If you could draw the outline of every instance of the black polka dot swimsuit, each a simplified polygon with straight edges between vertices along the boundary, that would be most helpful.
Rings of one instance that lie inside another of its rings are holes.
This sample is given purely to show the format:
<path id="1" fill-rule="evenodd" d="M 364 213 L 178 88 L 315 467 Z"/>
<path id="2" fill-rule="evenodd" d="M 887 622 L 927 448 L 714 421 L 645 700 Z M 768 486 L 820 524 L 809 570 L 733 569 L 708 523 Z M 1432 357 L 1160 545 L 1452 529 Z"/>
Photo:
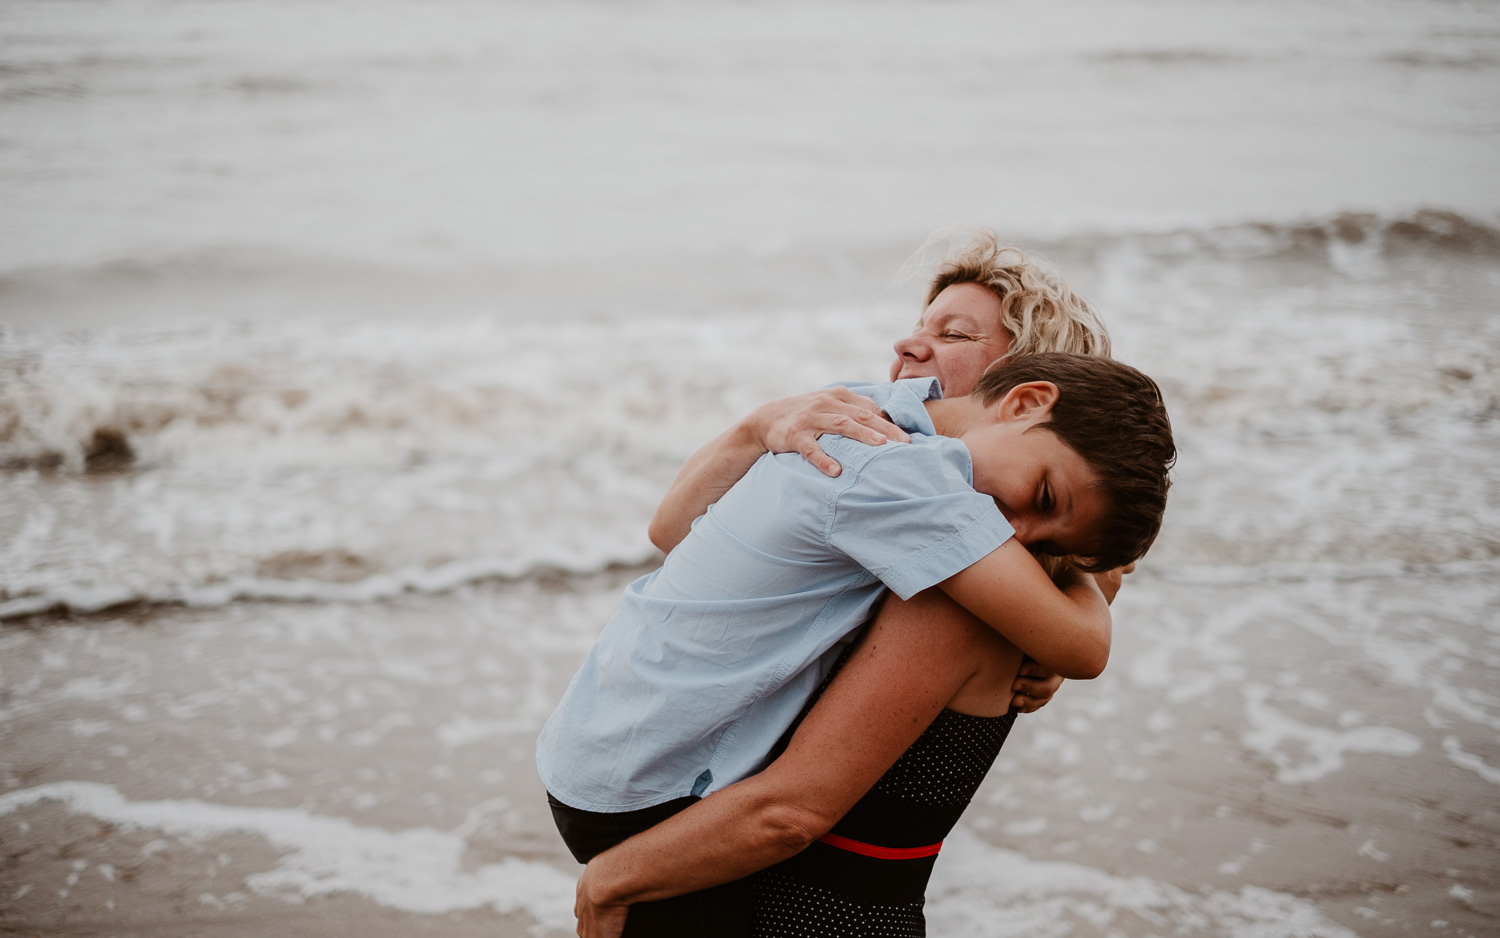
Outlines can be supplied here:
<path id="1" fill-rule="evenodd" d="M 824 839 L 790 859 L 753 876 L 753 932 L 756 938 L 905 938 L 925 935 L 924 894 L 940 843 L 958 821 L 999 752 L 1015 719 L 1015 710 L 999 717 L 978 717 L 945 710 Z"/>

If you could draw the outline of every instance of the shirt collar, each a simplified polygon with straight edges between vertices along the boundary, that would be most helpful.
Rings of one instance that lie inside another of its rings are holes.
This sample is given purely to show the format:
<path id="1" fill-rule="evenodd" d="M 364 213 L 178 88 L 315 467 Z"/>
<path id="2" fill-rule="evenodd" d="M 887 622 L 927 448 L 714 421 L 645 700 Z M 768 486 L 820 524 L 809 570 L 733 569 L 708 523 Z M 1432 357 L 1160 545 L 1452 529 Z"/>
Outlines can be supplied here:
<path id="1" fill-rule="evenodd" d="M 942 391 L 936 377 L 904 378 L 893 383 L 892 392 L 884 408 L 890 420 L 907 431 L 929 435 L 937 435 L 934 425 L 923 403 L 942 398 Z"/>

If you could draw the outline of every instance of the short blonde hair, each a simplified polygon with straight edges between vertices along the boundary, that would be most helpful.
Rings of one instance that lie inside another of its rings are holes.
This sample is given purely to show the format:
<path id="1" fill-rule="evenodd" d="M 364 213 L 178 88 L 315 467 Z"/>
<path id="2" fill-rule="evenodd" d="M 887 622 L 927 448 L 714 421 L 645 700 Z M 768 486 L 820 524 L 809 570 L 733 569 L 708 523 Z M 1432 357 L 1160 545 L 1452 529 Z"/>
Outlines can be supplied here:
<path id="1" fill-rule="evenodd" d="M 1076 294 L 1059 274 L 1030 257 L 1018 247 L 1002 244 L 993 229 L 975 229 L 967 242 L 947 253 L 937 265 L 923 310 L 947 287 L 962 283 L 975 283 L 990 289 L 1002 303 L 1002 323 L 1010 337 L 1010 350 L 1005 360 L 1045 352 L 1061 352 L 1109 358 L 1112 346 L 1106 329 L 1092 305 Z"/>

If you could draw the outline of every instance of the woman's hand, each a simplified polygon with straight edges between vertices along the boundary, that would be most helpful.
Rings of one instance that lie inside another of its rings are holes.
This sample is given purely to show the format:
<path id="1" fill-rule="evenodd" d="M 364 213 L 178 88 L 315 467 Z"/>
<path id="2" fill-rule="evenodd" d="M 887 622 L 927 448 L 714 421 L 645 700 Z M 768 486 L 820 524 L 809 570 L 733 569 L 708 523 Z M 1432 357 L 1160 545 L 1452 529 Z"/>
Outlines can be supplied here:
<path id="1" fill-rule="evenodd" d="M 885 414 L 868 398 L 840 386 L 770 402 L 753 411 L 743 422 L 764 452 L 781 453 L 798 452 L 827 476 L 837 477 L 842 467 L 824 452 L 817 441 L 822 433 L 835 433 L 872 446 L 882 445 L 890 439 L 909 443 L 910 435 L 887 419 Z"/>
<path id="2" fill-rule="evenodd" d="M 826 474 L 837 477 L 842 469 L 817 443 L 818 436 L 829 431 L 872 445 L 880 445 L 891 439 L 908 442 L 910 436 L 887 419 L 871 400 L 840 386 L 764 404 L 693 454 L 683 466 L 653 516 L 648 532 L 651 540 L 663 553 L 668 553 L 689 533 L 693 521 L 707 510 L 767 452 L 801 454 Z"/>
<path id="3" fill-rule="evenodd" d="M 581 938 L 618 938 L 622 935 L 629 909 L 629 905 L 597 903 L 590 898 L 591 866 L 587 866 L 577 885 L 575 901 L 575 916 L 577 920 L 577 935 Z"/>

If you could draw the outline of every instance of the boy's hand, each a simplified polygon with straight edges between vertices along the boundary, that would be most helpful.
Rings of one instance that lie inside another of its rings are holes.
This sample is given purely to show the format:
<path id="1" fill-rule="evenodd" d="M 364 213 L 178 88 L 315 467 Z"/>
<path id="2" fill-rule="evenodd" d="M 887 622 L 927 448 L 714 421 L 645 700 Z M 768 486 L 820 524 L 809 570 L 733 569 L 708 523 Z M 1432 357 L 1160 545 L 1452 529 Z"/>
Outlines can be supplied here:
<path id="1" fill-rule="evenodd" d="M 1024 658 L 1013 686 L 1013 695 L 1012 706 L 1021 713 L 1031 713 L 1045 706 L 1059 690 L 1064 679 L 1048 670 L 1029 658 Z"/>
<path id="2" fill-rule="evenodd" d="M 629 909 L 629 905 L 609 905 L 595 903 L 589 896 L 589 867 L 586 868 L 577 885 L 575 901 L 575 916 L 578 922 L 576 932 L 579 938 L 618 938 L 622 935 Z"/>
<path id="3" fill-rule="evenodd" d="M 775 453 L 798 452 L 828 476 L 837 477 L 842 467 L 821 449 L 816 439 L 823 433 L 835 433 L 872 446 L 882 445 L 890 439 L 909 443 L 910 435 L 887 419 L 885 414 L 868 398 L 841 386 L 769 402 L 751 413 L 745 422 L 765 451 Z"/>

